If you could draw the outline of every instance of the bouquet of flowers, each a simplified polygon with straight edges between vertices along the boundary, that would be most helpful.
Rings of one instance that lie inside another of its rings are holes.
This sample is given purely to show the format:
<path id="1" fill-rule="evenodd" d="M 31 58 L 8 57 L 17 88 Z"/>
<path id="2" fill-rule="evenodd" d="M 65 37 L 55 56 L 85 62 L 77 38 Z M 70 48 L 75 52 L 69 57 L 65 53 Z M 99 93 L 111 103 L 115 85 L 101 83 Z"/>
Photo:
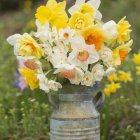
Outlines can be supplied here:
<path id="1" fill-rule="evenodd" d="M 14 53 L 16 56 L 19 63 L 19 71 L 25 81 L 30 87 L 33 90 L 37 88 L 41 89 L 47 93 L 51 91 L 57 91 L 60 87 L 61 89 L 63 84 L 67 83 L 86 86 L 93 86 L 97 82 L 101 81 L 103 77 L 108 75 L 116 70 L 117 66 L 121 65 L 131 50 L 131 47 L 133 42 L 130 38 L 131 26 L 124 16 L 117 24 L 115 21 L 111 20 L 105 23 L 101 20 L 102 16 L 98 9 L 100 5 L 100 0 L 90 0 L 86 3 L 85 0 L 76 0 L 76 2 L 71 8 L 66 11 L 66 1 L 60 2 L 55 1 L 57 0 L 48 0 L 47 4 L 38 8 L 35 15 L 36 21 L 37 31 L 35 32 L 21 34 L 17 34 L 10 36 L 7 40 L 10 44 L 14 46 Z"/>

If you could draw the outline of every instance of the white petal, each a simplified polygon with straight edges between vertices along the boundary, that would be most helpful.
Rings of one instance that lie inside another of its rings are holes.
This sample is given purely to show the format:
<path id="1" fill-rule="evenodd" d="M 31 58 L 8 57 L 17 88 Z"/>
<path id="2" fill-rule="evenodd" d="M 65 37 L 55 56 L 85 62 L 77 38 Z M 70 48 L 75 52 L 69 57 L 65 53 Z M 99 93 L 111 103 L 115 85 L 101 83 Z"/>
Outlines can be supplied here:
<path id="1" fill-rule="evenodd" d="M 116 72 L 116 69 L 112 67 L 109 67 L 105 72 L 106 77 L 107 76 Z"/>
<path id="2" fill-rule="evenodd" d="M 76 5 L 81 5 L 85 3 L 85 0 L 76 0 L 75 6 Z"/>
<path id="3" fill-rule="evenodd" d="M 14 46 L 16 43 L 16 41 L 22 36 L 20 34 L 17 34 L 13 35 L 7 38 L 7 41 L 9 44 Z"/>
<path id="4" fill-rule="evenodd" d="M 83 77 L 84 73 L 81 69 L 76 67 L 76 70 L 81 77 L 82 75 Z"/>
<path id="5" fill-rule="evenodd" d="M 75 68 L 75 66 L 73 65 L 65 64 L 61 64 L 54 67 L 60 69 L 61 69 L 65 68 L 63 69 L 71 70 Z"/>
<path id="6" fill-rule="evenodd" d="M 117 28 L 117 24 L 112 20 L 108 22 L 103 25 L 103 29 L 106 35 L 107 35 L 110 40 L 113 39 L 115 39 L 117 37 L 118 33 Z"/>
<path id="7" fill-rule="evenodd" d="M 76 0 L 75 4 L 73 4 L 75 5 L 71 7 L 68 11 L 71 15 L 74 15 L 72 14 L 78 10 L 78 7 L 79 9 L 81 5 L 85 3 L 85 0 Z"/>
<path id="8" fill-rule="evenodd" d="M 70 41 L 72 45 L 72 47 L 71 45 L 72 49 L 79 49 L 79 46 L 81 48 L 84 43 L 85 45 L 85 41 L 83 37 L 81 36 L 75 36 L 75 37 L 70 40 Z"/>
<path id="9" fill-rule="evenodd" d="M 99 64 L 97 64 L 93 67 L 92 71 L 95 81 L 101 81 L 103 77 L 105 72 L 104 71 L 103 65 Z"/>
<path id="10" fill-rule="evenodd" d="M 17 60 L 20 61 L 21 61 L 33 60 L 34 59 L 35 61 L 36 57 L 32 56 L 25 56 L 27 57 L 21 56 L 17 56 Z"/>
<path id="11" fill-rule="evenodd" d="M 101 15 L 100 11 L 97 10 L 96 12 L 96 16 L 94 17 L 98 20 L 101 20 L 102 18 L 102 13 Z"/>
<path id="12" fill-rule="evenodd" d="M 95 63 L 100 59 L 99 55 L 96 51 L 92 50 L 93 51 L 90 55 L 91 58 L 90 63 Z"/>
<path id="13" fill-rule="evenodd" d="M 101 1 L 99 0 L 91 0 L 86 3 L 93 5 L 92 6 L 97 10 L 98 9 L 101 3 Z"/>
<path id="14" fill-rule="evenodd" d="M 35 22 L 35 24 L 37 27 L 38 29 L 41 25 L 37 19 Z"/>

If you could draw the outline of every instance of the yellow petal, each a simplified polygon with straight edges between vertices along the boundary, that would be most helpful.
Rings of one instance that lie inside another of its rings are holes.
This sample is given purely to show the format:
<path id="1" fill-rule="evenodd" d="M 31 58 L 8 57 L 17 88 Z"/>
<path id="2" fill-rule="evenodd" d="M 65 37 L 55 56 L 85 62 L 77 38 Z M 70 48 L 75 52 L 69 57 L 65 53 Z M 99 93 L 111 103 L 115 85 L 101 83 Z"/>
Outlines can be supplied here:
<path id="1" fill-rule="evenodd" d="M 39 80 L 37 78 L 36 74 L 36 70 L 32 70 L 27 68 L 21 68 L 23 69 L 19 69 L 20 74 L 21 74 L 26 82 L 30 87 L 33 91 L 35 89 L 38 88 L 39 84 Z"/>
<path id="2" fill-rule="evenodd" d="M 65 10 L 66 6 L 66 1 L 65 1 L 58 3 L 58 6 L 56 6 L 62 10 Z"/>
<path id="3" fill-rule="evenodd" d="M 57 5 L 57 1 L 55 0 L 48 0 L 47 5 L 49 7 L 53 7 Z"/>
<path id="4" fill-rule="evenodd" d="M 80 29 L 80 30 L 86 27 L 88 27 L 88 26 L 93 24 L 91 17 L 91 16 L 86 14 L 86 15 L 79 12 L 75 12 L 71 18 L 70 18 L 69 22 L 69 26 L 74 29 Z"/>
<path id="5" fill-rule="evenodd" d="M 45 6 L 41 6 L 37 9 L 37 13 L 35 15 L 37 19 L 38 19 L 41 24 L 45 24 L 46 22 L 50 20 L 52 14 L 51 9 Z"/>

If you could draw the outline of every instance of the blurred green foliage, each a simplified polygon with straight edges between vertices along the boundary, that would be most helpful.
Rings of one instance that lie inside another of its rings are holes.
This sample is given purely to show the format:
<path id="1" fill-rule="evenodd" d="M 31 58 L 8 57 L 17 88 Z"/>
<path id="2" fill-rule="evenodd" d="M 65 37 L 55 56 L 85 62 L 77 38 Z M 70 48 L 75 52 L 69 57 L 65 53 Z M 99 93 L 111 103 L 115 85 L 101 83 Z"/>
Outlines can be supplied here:
<path id="1" fill-rule="evenodd" d="M 9 10 L 16 9 L 20 7 L 21 2 L 17 0 L 10 0 L 12 1 L 6 0 L 0 0 L 0 10 Z"/>
<path id="2" fill-rule="evenodd" d="M 44 2 L 46 0 L 0 0 L 0 10 L 3 11 L 7 11 L 16 10 L 22 8 L 23 8 L 25 2 L 30 1 L 35 5 L 41 2 Z"/>

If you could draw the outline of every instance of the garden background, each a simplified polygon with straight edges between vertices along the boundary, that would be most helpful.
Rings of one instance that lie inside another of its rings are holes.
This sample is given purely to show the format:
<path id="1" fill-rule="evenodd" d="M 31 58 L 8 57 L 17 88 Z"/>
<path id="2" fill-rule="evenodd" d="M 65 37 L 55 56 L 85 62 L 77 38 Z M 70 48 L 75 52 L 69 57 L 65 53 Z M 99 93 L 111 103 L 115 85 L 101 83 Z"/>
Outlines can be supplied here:
<path id="1" fill-rule="evenodd" d="M 17 81 L 16 80 L 17 77 L 16 72 L 17 71 L 16 66 L 17 64 L 16 59 L 13 53 L 13 48 L 6 42 L 6 38 L 10 35 L 18 32 L 22 33 L 28 31 L 35 30 L 35 24 L 34 26 L 35 17 L 34 19 L 35 10 L 38 5 L 47 3 L 45 0 L 4 0 L 0 0 L 0 140 L 49 140 L 49 121 L 51 109 L 52 109 L 48 102 L 47 97 L 43 92 L 39 91 L 30 91 L 28 88 L 22 92 L 15 86 Z M 114 19 L 117 23 L 119 19 L 126 16 L 132 26 L 132 37 L 134 41 L 133 48 L 131 54 L 127 59 L 123 66 L 118 69 L 128 72 L 132 74 L 132 80 L 126 82 L 121 82 L 121 89 L 117 90 L 116 94 L 111 94 L 111 96 L 106 96 L 106 100 L 104 104 L 100 110 L 101 116 L 101 140 L 140 140 L 140 77 L 136 69 L 136 65 L 133 61 L 133 54 L 139 52 L 140 36 L 140 5 L 138 0 L 102 0 L 102 3 L 100 9 L 104 17 L 104 23 L 110 19 Z M 100 86 L 100 90 L 103 91 L 105 87 L 109 82 L 106 78 Z M 68 0 L 69 6 L 74 0 Z"/>

